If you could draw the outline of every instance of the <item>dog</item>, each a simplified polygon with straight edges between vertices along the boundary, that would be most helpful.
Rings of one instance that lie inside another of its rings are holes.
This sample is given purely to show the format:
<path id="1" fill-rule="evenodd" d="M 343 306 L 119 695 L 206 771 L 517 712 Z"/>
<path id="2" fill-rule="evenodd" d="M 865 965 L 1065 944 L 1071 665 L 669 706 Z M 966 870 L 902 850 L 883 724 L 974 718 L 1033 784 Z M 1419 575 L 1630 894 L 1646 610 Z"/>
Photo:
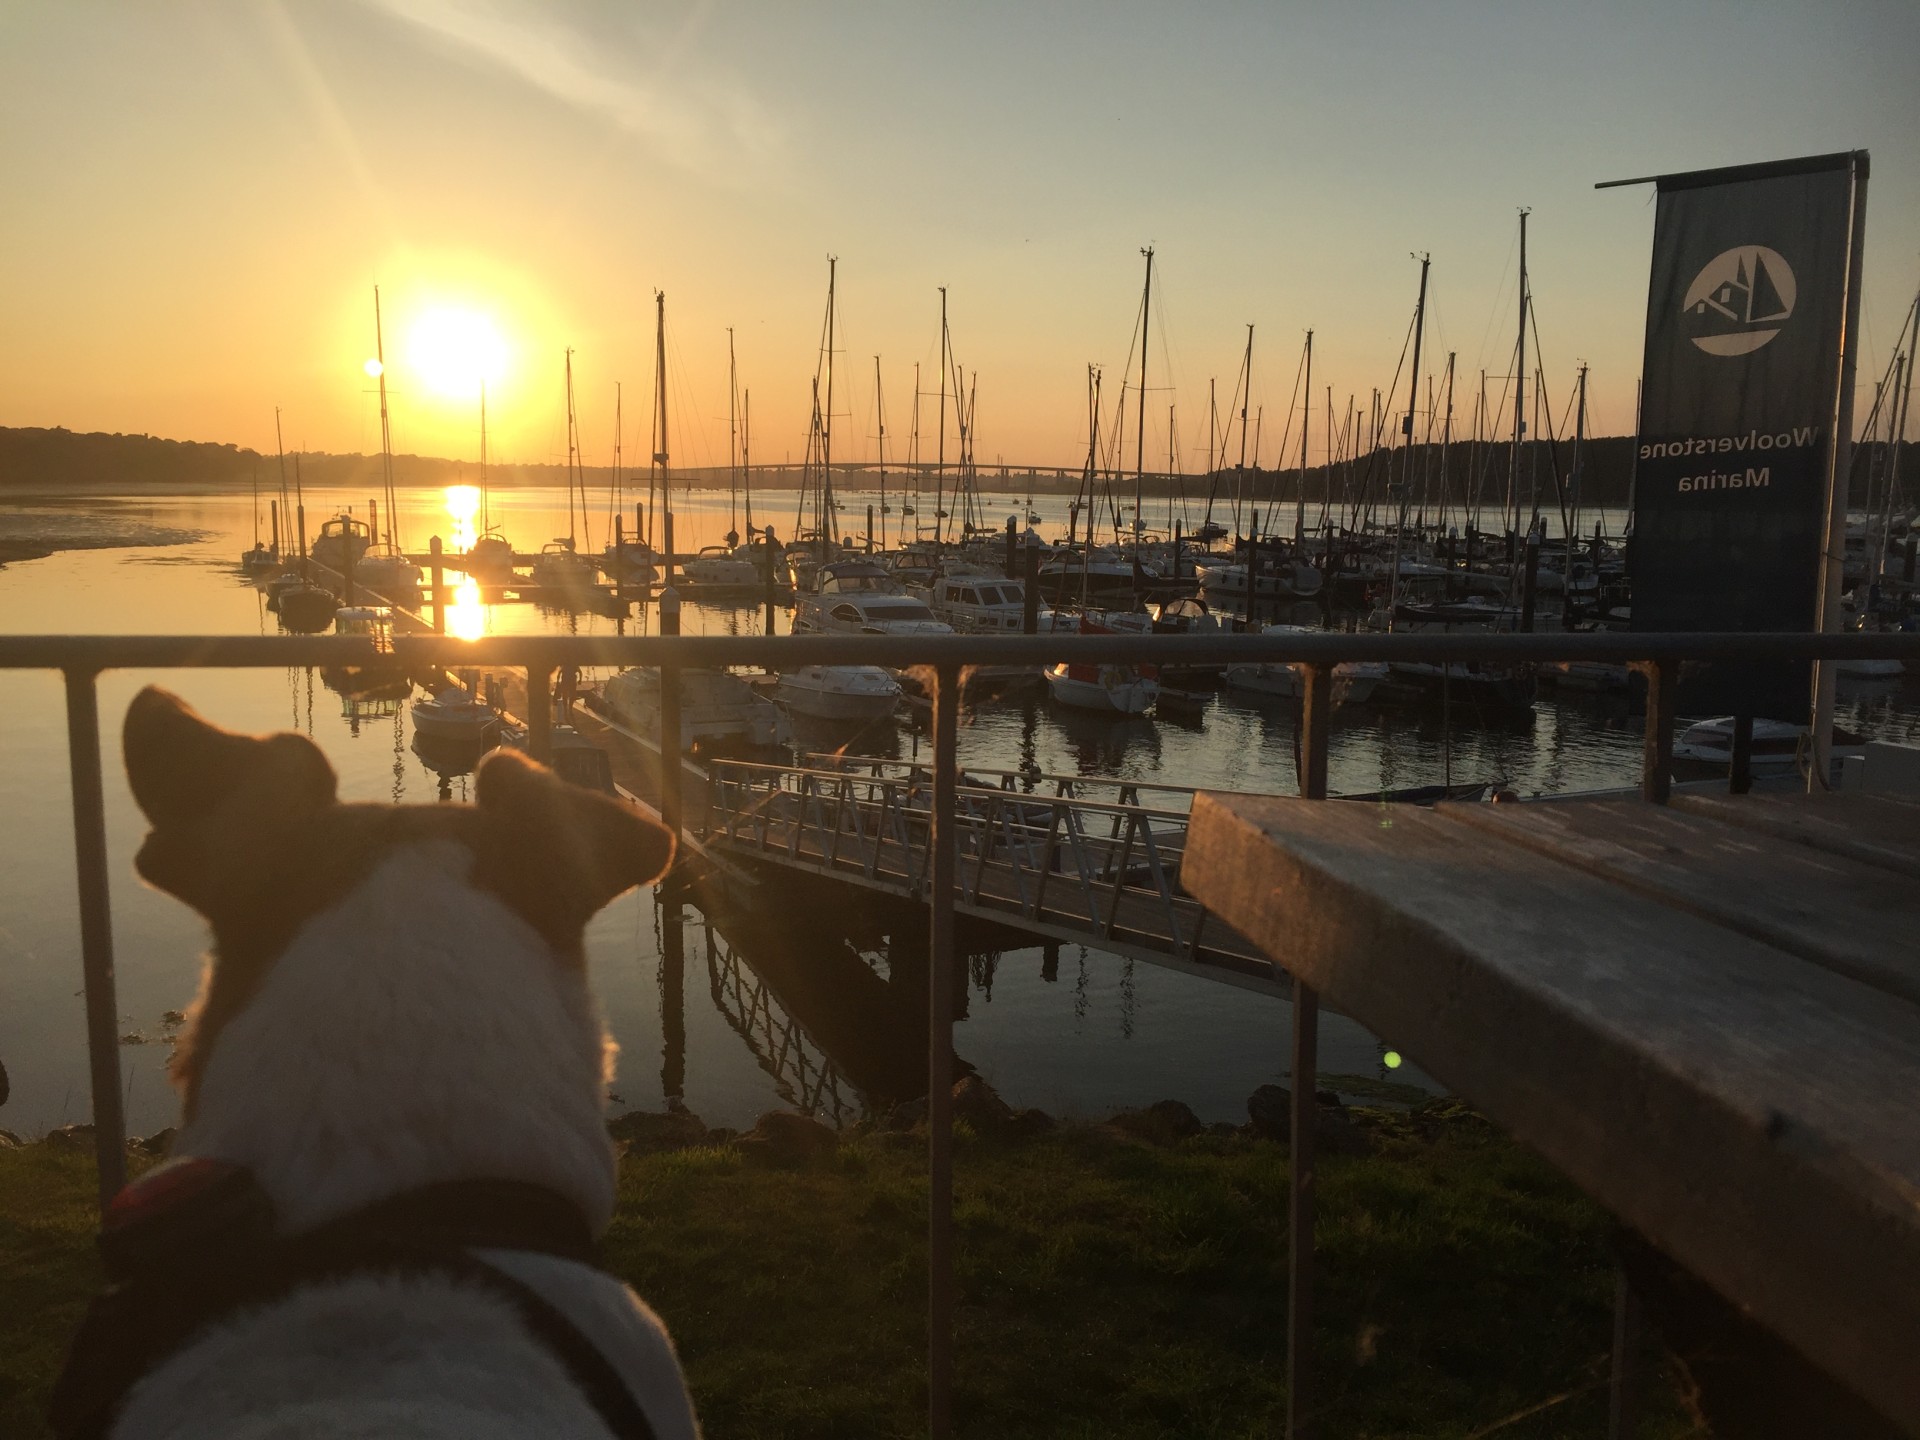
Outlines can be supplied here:
<path id="1" fill-rule="evenodd" d="M 660 877 L 673 855 L 671 834 L 632 807 L 573 786 L 515 752 L 496 752 L 479 766 L 474 805 L 399 806 L 339 803 L 334 771 L 317 746 L 301 735 L 244 736 L 211 726 L 174 695 L 149 687 L 132 701 L 123 731 L 131 791 L 152 827 L 135 861 L 140 875 L 206 917 L 214 943 L 172 1067 L 184 1114 L 168 1160 L 126 1189 L 104 1218 L 100 1245 L 112 1283 L 83 1324 L 53 1398 L 57 1434 L 131 1440 L 171 1437 L 567 1437 L 696 1438 L 698 1425 L 667 1330 L 628 1287 L 588 1263 L 616 1203 L 616 1159 L 602 1113 L 615 1050 L 586 985 L 584 923 L 619 894 Z"/>

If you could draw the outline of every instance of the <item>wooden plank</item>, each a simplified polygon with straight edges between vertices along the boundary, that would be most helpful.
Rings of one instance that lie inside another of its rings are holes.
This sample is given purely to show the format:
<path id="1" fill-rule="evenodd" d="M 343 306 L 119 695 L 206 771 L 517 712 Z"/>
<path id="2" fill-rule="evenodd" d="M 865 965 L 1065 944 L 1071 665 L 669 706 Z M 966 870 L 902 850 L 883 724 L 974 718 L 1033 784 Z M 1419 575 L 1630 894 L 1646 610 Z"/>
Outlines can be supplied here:
<path id="1" fill-rule="evenodd" d="M 1909 1001 L 1920 1003 L 1920 891 L 1892 872 L 1712 819 L 1630 800 L 1552 804 L 1442 804 L 1434 813 L 1465 827 L 1538 851 Z"/>
<path id="2" fill-rule="evenodd" d="M 1920 878 L 1920 822 L 1909 805 L 1865 794 L 1735 796 L 1699 793 L 1673 796 L 1672 807 L 1914 877 Z"/>
<path id="3" fill-rule="evenodd" d="M 1280 963 L 1547 1156 L 1610 1209 L 1902 1424 L 1920 1428 L 1920 1367 L 1911 1362 L 1920 1309 L 1920 1008 L 1520 847 L 1464 844 L 1458 823 L 1408 807 L 1391 813 L 1270 797 L 1205 795 L 1197 802 L 1189 842 L 1186 888 Z"/>

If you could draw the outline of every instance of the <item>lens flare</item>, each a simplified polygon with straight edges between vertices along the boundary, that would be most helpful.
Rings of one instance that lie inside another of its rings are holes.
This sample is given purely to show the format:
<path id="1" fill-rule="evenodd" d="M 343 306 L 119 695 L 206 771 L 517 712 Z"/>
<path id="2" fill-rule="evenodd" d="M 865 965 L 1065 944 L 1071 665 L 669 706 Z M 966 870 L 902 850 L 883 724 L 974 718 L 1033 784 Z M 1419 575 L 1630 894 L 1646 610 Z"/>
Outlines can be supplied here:
<path id="1" fill-rule="evenodd" d="M 1394 1050 L 1387 1050 L 1382 1057 L 1383 1064 L 1389 1069 L 1399 1069 L 1403 1062 L 1402 1054 Z"/>
<path id="2" fill-rule="evenodd" d="M 384 368 L 378 359 L 369 357 L 363 364 L 363 370 L 369 378 L 377 378 L 381 376 Z"/>

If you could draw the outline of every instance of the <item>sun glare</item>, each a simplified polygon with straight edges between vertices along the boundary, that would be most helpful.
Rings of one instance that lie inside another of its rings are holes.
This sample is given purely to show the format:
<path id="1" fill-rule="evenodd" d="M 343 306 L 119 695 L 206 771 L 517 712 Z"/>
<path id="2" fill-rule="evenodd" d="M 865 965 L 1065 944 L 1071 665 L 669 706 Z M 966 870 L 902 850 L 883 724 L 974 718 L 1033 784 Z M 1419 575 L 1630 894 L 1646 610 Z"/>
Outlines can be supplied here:
<path id="1" fill-rule="evenodd" d="M 478 584 L 469 578 L 455 588 L 452 601 L 447 610 L 446 627 L 448 633 L 461 640 L 474 640 L 482 637 L 486 632 L 487 615 Z"/>
<path id="2" fill-rule="evenodd" d="M 507 366 L 507 346 L 490 316 L 478 311 L 450 307 L 425 311 L 410 329 L 407 352 L 408 366 L 429 389 L 448 399 L 470 399 L 476 397 L 482 384 L 494 385 Z"/>
<path id="3" fill-rule="evenodd" d="M 384 368 L 377 358 L 370 357 L 363 363 L 363 370 L 368 377 L 377 379 L 382 375 Z"/>

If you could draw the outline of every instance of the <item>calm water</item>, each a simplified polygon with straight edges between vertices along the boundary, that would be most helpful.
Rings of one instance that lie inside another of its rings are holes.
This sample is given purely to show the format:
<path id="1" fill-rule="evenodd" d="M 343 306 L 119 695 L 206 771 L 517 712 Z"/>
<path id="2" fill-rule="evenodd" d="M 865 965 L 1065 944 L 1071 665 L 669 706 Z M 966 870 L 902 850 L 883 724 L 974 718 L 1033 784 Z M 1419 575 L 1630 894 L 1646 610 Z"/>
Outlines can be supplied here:
<path id="1" fill-rule="evenodd" d="M 800 1099 L 830 1114 L 857 1115 L 864 1097 L 905 1094 L 924 1068 L 924 992 L 912 927 L 892 953 L 882 917 L 852 916 L 844 933 L 823 933 L 824 904 L 800 922 L 771 918 L 715 931 L 695 909 L 669 934 L 651 894 L 632 894 L 602 912 L 586 937 L 594 983 L 623 1051 L 614 1091 L 622 1105 L 657 1109 L 671 1093 L 712 1124 L 748 1124 L 760 1111 Z M 968 1000 L 955 1047 L 1013 1103 L 1086 1116 L 1177 1096 L 1207 1119 L 1242 1120 L 1246 1095 L 1261 1083 L 1286 1083 L 1286 1004 L 1070 945 L 970 956 Z M 142 1134 L 174 1121 L 175 1103 L 164 1079 L 166 1013 L 184 1008 L 196 986 L 205 931 L 184 906 L 141 885 L 130 866 L 144 829 L 114 756 L 120 715 L 139 686 L 159 680 L 220 724 L 249 731 L 292 727 L 313 734 L 340 772 L 343 799 L 433 802 L 443 783 L 412 754 L 405 707 L 352 705 L 309 670 L 108 674 L 100 682 L 119 1000 L 130 1127 Z M 0 1125 L 25 1134 L 86 1117 L 88 1102 L 62 688 L 51 674 L 0 673 L 9 736 L 0 771 L 0 1051 L 13 1085 Z M 0 502 L 0 533 L 142 542 L 72 551 L 0 569 L 0 630 L 15 633 L 277 633 L 277 622 L 232 564 L 254 537 L 250 496 L 52 499 L 14 495 Z M 1332 739 L 1331 776 L 1336 792 L 1501 777 L 1526 792 L 1634 784 L 1640 735 L 1621 707 L 1548 695 L 1527 715 L 1489 727 L 1467 715 L 1379 709 L 1343 712 Z M 1042 699 L 979 705 L 961 734 L 962 762 L 1291 793 L 1293 724 L 1289 708 L 1221 696 L 1196 723 L 1108 722 L 1057 712 Z M 546 490 L 496 494 L 491 517 L 523 551 L 567 530 L 564 498 Z M 1323 1023 L 1322 1063 L 1328 1073 L 1417 1080 L 1412 1068 L 1384 1069 L 1385 1043 L 1337 1016 Z M 1845 696 L 1850 722 L 1881 735 L 1920 737 L 1920 706 L 1910 690 Z M 556 629 L 611 634 L 615 621 L 500 605 L 468 617 L 494 634 Z M 725 494 L 677 500 L 678 548 L 716 542 L 731 523 Z M 405 543 L 422 550 L 430 533 L 461 543 L 439 491 L 405 495 Z M 687 631 L 756 631 L 757 613 L 689 605 Z M 755 520 L 791 532 L 794 496 L 759 499 Z M 309 496 L 309 529 L 347 499 Z M 904 731 L 887 742 L 905 756 L 923 742 Z M 848 506 L 849 528 L 864 528 L 864 496 Z M 1042 500 L 1037 509 L 1064 524 L 1065 502 Z M 592 524 L 596 549 L 608 529 L 603 503 Z"/>

